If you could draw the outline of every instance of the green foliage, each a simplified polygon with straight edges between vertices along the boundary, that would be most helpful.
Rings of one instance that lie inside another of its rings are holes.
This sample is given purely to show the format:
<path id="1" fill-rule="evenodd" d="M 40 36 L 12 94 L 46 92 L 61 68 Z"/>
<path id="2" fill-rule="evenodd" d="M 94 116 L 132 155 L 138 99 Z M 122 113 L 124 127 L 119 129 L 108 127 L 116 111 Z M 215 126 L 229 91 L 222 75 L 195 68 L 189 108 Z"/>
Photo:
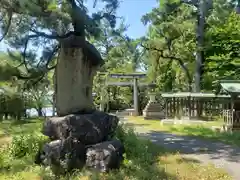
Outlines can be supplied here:
<path id="1" fill-rule="evenodd" d="M 205 83 L 212 83 L 208 80 L 219 79 L 239 79 L 240 67 L 239 69 L 240 63 L 240 52 L 239 54 L 240 49 L 239 45 L 240 41 L 240 34 L 239 30 L 240 26 L 240 16 L 233 12 L 228 17 L 225 22 L 225 24 L 220 26 L 214 23 L 210 28 L 208 32 L 208 37 L 210 41 L 209 46 L 206 51 L 206 64 Z"/>
<path id="2" fill-rule="evenodd" d="M 26 88 L 24 92 L 26 93 L 26 99 L 28 99 L 29 104 L 31 108 L 35 108 L 39 113 L 39 116 L 41 116 L 41 112 L 42 108 L 46 107 L 50 105 L 51 107 L 53 104 L 53 93 L 54 91 L 53 86 L 53 82 L 49 79 L 54 78 L 47 74 L 46 76 L 45 76 L 35 84 L 34 81 L 28 81 L 24 84 Z"/>
<path id="3" fill-rule="evenodd" d="M 77 171 L 69 177 L 69 175 L 60 177 L 57 178 L 64 179 L 68 178 L 73 179 L 80 179 L 86 177 L 98 179 L 115 179 L 122 178 L 120 179 L 128 178 L 133 179 L 134 177 L 140 179 L 145 179 L 150 176 L 154 180 L 160 179 L 168 177 L 163 170 L 155 166 L 155 162 L 157 154 L 158 156 L 165 151 L 161 148 L 152 144 L 151 142 L 147 140 L 139 139 L 135 133 L 134 133 L 133 129 L 124 125 L 119 125 L 116 132 L 116 138 L 120 139 L 124 144 L 126 152 L 125 155 L 125 159 L 120 169 L 111 172 L 107 174 L 97 174 L 93 172 L 90 172 L 84 169 L 81 172 Z M 12 131 L 11 134 L 13 137 L 12 141 L 9 146 L 3 147 L 0 154 L 0 163 L 1 173 L 0 178 L 23 179 L 29 179 L 30 177 L 52 179 L 56 178 L 47 168 L 39 167 L 34 164 L 34 157 L 38 148 L 49 139 L 40 134 L 39 130 L 39 123 L 32 122 L 21 125 L 22 131 L 20 132 Z M 18 129 L 18 125 L 14 125 L 14 129 Z M 29 131 L 29 129 L 35 130 L 35 132 Z M 26 127 L 28 130 L 27 132 Z"/>
<path id="4" fill-rule="evenodd" d="M 179 89 L 184 90 L 188 90 L 191 85 L 193 71 L 192 70 L 192 64 L 194 60 L 193 52 L 195 48 L 194 39 L 195 39 L 194 24 L 194 19 L 192 15 L 194 13 L 194 9 L 185 4 L 181 4 L 174 2 L 167 1 L 159 7 L 154 9 L 149 13 L 144 16 L 142 20 L 146 23 L 150 23 L 149 30 L 147 36 L 147 41 L 145 42 L 145 46 L 148 50 L 146 55 L 148 59 L 149 71 L 152 79 L 157 82 L 159 90 L 163 91 L 167 91 L 171 90 L 174 91 Z"/>
<path id="5" fill-rule="evenodd" d="M 143 16 L 142 20 L 145 24 L 149 23 L 149 28 L 144 45 L 147 50 L 146 56 L 147 60 L 149 77 L 156 82 L 158 91 L 188 91 L 194 81 L 194 75 L 196 72 L 195 54 L 198 50 L 196 42 L 196 26 L 197 12 L 190 1 L 187 3 L 179 3 L 180 1 L 165 0 L 161 2 L 159 7 L 155 8 L 150 12 Z M 213 81 L 223 79 L 239 79 L 239 40 L 239 15 L 235 13 L 234 5 L 228 1 L 220 0 L 213 0 L 213 9 L 210 10 L 206 18 L 206 23 L 204 45 L 205 46 L 200 48 L 204 51 L 205 58 L 202 84 L 203 82 L 202 91 L 210 91 L 214 90 Z"/>
<path id="6" fill-rule="evenodd" d="M 17 135 L 13 137 L 12 142 L 9 148 L 9 150 L 12 156 L 16 158 L 21 158 L 29 155 L 34 157 L 35 155 L 42 147 L 47 141 L 49 141 L 47 137 L 42 135 L 38 133 L 34 133 L 32 134 L 23 134 Z"/>
<path id="7" fill-rule="evenodd" d="M 36 81 L 36 79 L 30 79 L 22 80 L 15 78 L 21 74 L 27 73 L 24 67 L 18 67 L 20 62 L 11 58 L 11 55 L 4 53 L 0 53 L 0 75 L 1 73 L 0 82 L 0 87 L 1 91 L 0 98 L 0 114 L 7 113 L 13 118 L 17 118 L 20 119 L 27 107 L 28 108 L 34 108 L 40 111 L 43 107 L 52 103 L 52 97 L 48 98 L 49 91 L 53 90 L 53 82 L 51 81 L 52 71 L 51 71 L 46 75 L 42 77 Z"/>
<path id="8" fill-rule="evenodd" d="M 0 115 L 2 118 L 3 114 L 7 113 L 7 114 L 12 116 L 12 118 L 19 119 L 20 119 L 24 112 L 25 108 L 25 103 L 26 103 L 24 98 L 21 93 L 18 93 L 14 91 L 7 91 L 4 89 L 5 90 L 1 93 L 0 94 Z"/>
<path id="9" fill-rule="evenodd" d="M 131 161 L 130 163 L 129 160 L 134 158 L 138 159 L 141 163 L 148 163 L 154 160 L 153 158 L 152 160 L 152 155 L 149 149 L 151 145 L 150 141 L 143 141 L 145 140 L 140 141 L 133 129 L 123 125 L 119 125 L 118 128 L 116 132 L 116 136 L 124 145 L 126 153 L 126 162 L 125 160 L 126 165 L 130 165 Z"/>
<path id="10" fill-rule="evenodd" d="M 107 87 L 106 82 L 117 82 L 121 81 L 126 82 L 130 79 L 115 79 L 107 78 L 109 73 L 132 73 L 138 71 L 144 64 L 140 47 L 140 40 L 135 40 L 128 37 L 124 35 L 126 28 L 123 23 L 118 27 L 112 30 L 110 28 L 108 23 L 104 22 L 102 26 L 104 27 L 104 32 L 101 37 L 97 42 L 93 38 L 93 42 L 97 48 L 98 48 L 105 59 L 105 64 L 101 67 L 100 72 L 105 72 L 105 76 L 100 73 L 95 76 L 94 81 L 94 86 L 93 91 L 97 94 L 94 99 L 95 105 L 99 106 L 101 102 L 106 105 L 108 110 L 116 110 L 128 108 L 132 105 L 132 95 L 132 87 L 119 87 L 115 86 Z M 103 99 L 100 99 L 102 95 Z"/>
<path id="11" fill-rule="evenodd" d="M 18 60 L 14 60 L 6 53 L 0 53 L 0 74 L 1 74 L 0 78 L 0 82 L 5 82 L 12 81 L 14 76 L 19 76 L 17 75 L 24 74 L 26 72 L 24 67 L 18 67 L 18 66 L 20 62 Z M 18 56 L 20 55 L 15 55 Z"/>
<path id="12" fill-rule="evenodd" d="M 71 34 L 81 36 L 85 39 L 89 39 L 94 38 L 98 39 L 103 30 L 101 26 L 103 19 L 109 24 L 109 27 L 114 28 L 116 24 L 116 10 L 119 5 L 119 0 L 98 0 L 103 6 L 95 11 L 93 9 L 90 14 L 85 4 L 87 1 L 77 0 L 65 0 L 59 1 L 53 0 L 49 1 L 45 0 L 38 1 L 12 0 L 9 1 L 5 0 L 1 1 L 2 5 L 0 11 L 1 18 L 0 19 L 0 41 L 5 40 L 10 47 L 9 50 L 9 54 L 11 54 L 11 58 L 18 62 L 18 66 L 24 68 L 24 74 L 19 73 L 15 67 L 14 70 L 14 75 L 21 79 L 29 78 L 38 81 L 41 76 L 53 68 L 52 63 L 56 58 L 62 41 L 59 40 L 67 37 Z M 6 66 L 3 71 L 0 65 L 0 73 L 9 74 L 9 67 Z M 0 79 L 9 77 L 1 76 Z M 90 0 L 86 3 L 92 3 Z"/>

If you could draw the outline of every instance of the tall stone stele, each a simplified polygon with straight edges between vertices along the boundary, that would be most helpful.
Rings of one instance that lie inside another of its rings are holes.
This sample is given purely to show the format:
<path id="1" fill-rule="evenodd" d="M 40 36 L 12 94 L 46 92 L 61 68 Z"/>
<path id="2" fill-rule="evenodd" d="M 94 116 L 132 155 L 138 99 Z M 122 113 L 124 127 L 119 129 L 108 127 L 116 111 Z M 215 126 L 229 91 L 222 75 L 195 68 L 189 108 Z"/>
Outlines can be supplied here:
<path id="1" fill-rule="evenodd" d="M 71 35 L 67 38 L 61 41 L 61 47 L 58 61 L 55 72 L 55 81 L 56 107 L 57 115 L 60 116 L 69 115 L 67 114 L 82 112 L 90 112 L 95 109 L 93 102 L 92 93 L 93 79 L 99 66 L 103 64 L 103 60 L 100 54 L 95 47 L 83 38 L 84 37 Z"/>

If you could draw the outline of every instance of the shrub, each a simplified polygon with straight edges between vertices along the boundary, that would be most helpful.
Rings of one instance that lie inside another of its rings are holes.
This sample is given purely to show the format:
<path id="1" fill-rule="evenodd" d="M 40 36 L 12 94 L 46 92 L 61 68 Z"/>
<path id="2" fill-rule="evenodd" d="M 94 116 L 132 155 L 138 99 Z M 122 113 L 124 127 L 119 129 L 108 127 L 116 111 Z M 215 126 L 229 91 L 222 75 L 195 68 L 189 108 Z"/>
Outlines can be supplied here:
<path id="1" fill-rule="evenodd" d="M 17 135 L 13 137 L 12 142 L 9 148 L 10 152 L 13 157 L 22 158 L 23 156 L 30 155 L 35 155 L 38 151 L 43 145 L 45 143 L 49 140 L 48 139 L 46 136 L 42 135 L 39 133 L 35 133 L 31 134 L 25 134 Z"/>
<path id="2" fill-rule="evenodd" d="M 156 147 L 152 149 L 150 148 L 154 145 L 148 140 L 142 139 L 140 139 L 134 131 L 134 129 L 126 126 L 124 124 L 120 124 L 117 129 L 116 134 L 116 138 L 118 138 L 124 145 L 126 154 L 125 155 L 125 162 L 128 162 L 128 159 L 134 159 L 138 161 L 140 163 L 148 164 L 154 161 L 153 151 L 151 150 L 156 149 Z"/>
<path id="3" fill-rule="evenodd" d="M 3 170 L 8 168 L 10 163 L 9 164 L 8 158 L 8 154 L 6 150 L 2 149 L 0 149 L 0 169 Z"/>

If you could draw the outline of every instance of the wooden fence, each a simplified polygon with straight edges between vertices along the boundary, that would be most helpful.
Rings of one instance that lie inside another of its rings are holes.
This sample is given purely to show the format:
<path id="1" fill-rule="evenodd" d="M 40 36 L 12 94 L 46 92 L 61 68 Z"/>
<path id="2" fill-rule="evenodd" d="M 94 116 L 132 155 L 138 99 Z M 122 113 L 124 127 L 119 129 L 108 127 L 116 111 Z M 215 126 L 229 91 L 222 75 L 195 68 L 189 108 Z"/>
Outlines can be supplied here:
<path id="1" fill-rule="evenodd" d="M 168 118 L 186 119 L 190 119 L 201 118 L 210 120 L 214 118 L 213 117 L 222 115 L 224 109 L 230 109 L 231 105 L 231 101 L 230 97 L 226 96 L 217 96 L 213 94 L 205 94 L 201 93 L 197 94 L 191 93 L 187 94 L 180 93 L 176 94 L 163 94 L 164 103 L 165 108 L 164 108 L 166 120 Z"/>

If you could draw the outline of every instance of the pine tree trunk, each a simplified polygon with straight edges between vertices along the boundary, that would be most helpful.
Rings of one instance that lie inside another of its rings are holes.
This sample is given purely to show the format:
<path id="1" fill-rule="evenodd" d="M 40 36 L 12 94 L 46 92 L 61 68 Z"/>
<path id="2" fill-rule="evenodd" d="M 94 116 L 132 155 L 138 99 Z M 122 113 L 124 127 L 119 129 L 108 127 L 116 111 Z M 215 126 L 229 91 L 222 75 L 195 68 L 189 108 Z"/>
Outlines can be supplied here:
<path id="1" fill-rule="evenodd" d="M 52 116 L 55 116 L 56 112 L 55 113 L 56 109 L 56 95 L 54 90 L 52 97 Z M 54 71 L 53 80 L 53 85 L 54 83 L 56 87 L 56 85 L 55 82 L 56 84 L 56 71 Z"/>
<path id="2" fill-rule="evenodd" d="M 53 101 L 52 108 L 52 116 L 55 116 L 56 103 L 54 102 Z"/>
<path id="3" fill-rule="evenodd" d="M 199 3 L 198 9 L 197 24 L 197 29 L 196 33 L 197 45 L 196 62 L 195 77 L 195 92 L 200 92 L 201 90 L 201 83 L 203 72 L 204 54 L 204 49 L 203 51 L 204 43 L 204 39 L 205 21 L 205 17 L 206 7 L 205 0 L 200 0 Z"/>
<path id="4" fill-rule="evenodd" d="M 86 53 L 86 47 L 79 42 L 80 40 L 72 36 L 70 40 L 65 40 L 69 42 L 63 42 L 66 44 L 62 44 L 61 47 L 55 72 L 56 77 L 55 88 L 56 111 L 58 116 L 63 116 L 68 114 L 86 112 L 90 112 L 95 109 L 94 107 L 92 95 L 93 78 L 97 70 L 96 66 L 92 66 L 92 60 L 87 57 L 85 51 Z M 70 42 L 70 45 L 65 45 Z"/>
<path id="5" fill-rule="evenodd" d="M 42 117 L 43 115 L 42 107 L 38 107 L 37 109 L 38 117 Z"/>

